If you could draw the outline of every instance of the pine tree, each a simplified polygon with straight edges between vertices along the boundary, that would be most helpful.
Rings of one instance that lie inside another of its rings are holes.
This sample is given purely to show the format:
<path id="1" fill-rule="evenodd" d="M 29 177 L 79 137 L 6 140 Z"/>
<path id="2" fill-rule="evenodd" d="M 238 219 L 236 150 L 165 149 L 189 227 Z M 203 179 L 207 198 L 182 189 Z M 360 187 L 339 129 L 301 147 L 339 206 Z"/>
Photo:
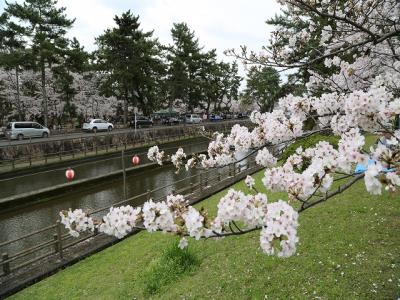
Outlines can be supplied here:
<path id="1" fill-rule="evenodd" d="M 243 94 L 245 102 L 256 102 L 261 112 L 272 111 L 275 103 L 281 95 L 280 88 L 280 78 L 279 74 L 275 69 L 271 67 L 259 66 L 252 66 L 249 70 L 247 76 L 247 80 L 246 87 Z"/>
<path id="2" fill-rule="evenodd" d="M 70 42 L 68 48 L 63 50 L 63 57 L 62 62 L 53 68 L 53 72 L 55 79 L 55 87 L 58 92 L 59 101 L 63 104 L 62 114 L 61 118 L 68 119 L 77 115 L 76 106 L 73 102 L 75 96 L 78 92 L 74 86 L 74 81 L 76 76 L 83 73 L 89 69 L 89 55 L 80 45 L 79 41 L 74 37 Z"/>
<path id="3" fill-rule="evenodd" d="M 65 13 L 65 7 L 57 8 L 57 0 L 25 0 L 23 4 L 6 2 L 6 12 L 12 17 L 18 20 L 19 24 L 26 32 L 31 42 L 32 57 L 36 69 L 40 70 L 41 78 L 41 83 L 43 102 L 43 113 L 45 126 L 48 122 L 48 102 L 46 90 L 46 67 L 50 67 L 55 64 L 59 63 L 60 59 L 64 54 L 63 50 L 67 48 L 68 44 L 68 40 L 65 36 L 66 30 L 71 27 L 75 20 L 68 19 Z"/>
<path id="4" fill-rule="evenodd" d="M 201 52 L 202 48 L 199 46 L 199 42 L 197 38 L 195 38 L 194 32 L 190 30 L 186 23 L 174 23 L 171 33 L 174 44 L 170 48 L 170 52 L 168 56 L 168 62 L 169 66 L 168 73 L 168 84 L 170 88 L 169 97 L 170 104 L 176 99 L 181 99 L 191 112 L 196 107 L 198 107 L 202 99 L 200 84 L 201 68 L 202 60 L 207 59 Z"/>
<path id="5" fill-rule="evenodd" d="M 96 40 L 98 47 L 96 53 L 96 57 L 99 70 L 104 73 L 105 77 L 101 89 L 103 94 L 109 96 L 114 96 L 118 99 L 123 100 L 124 124 L 127 124 L 128 110 L 128 104 L 138 107 L 144 114 L 148 114 L 158 107 L 158 102 L 159 82 L 163 75 L 165 68 L 160 57 L 161 51 L 157 40 L 152 39 L 153 32 L 145 32 L 140 29 L 139 16 L 134 16 L 129 10 L 120 16 L 115 16 L 116 28 L 108 29 L 100 36 Z"/>
<path id="6" fill-rule="evenodd" d="M 22 109 L 20 97 L 20 72 L 24 67 L 29 68 L 30 62 L 30 54 L 29 49 L 25 49 L 26 43 L 25 37 L 26 35 L 26 30 L 22 27 L 10 20 L 10 15 L 7 13 L 3 13 L 0 17 L 0 66 L 4 67 L 7 70 L 13 70 L 15 73 L 15 90 L 16 104 L 18 115 L 18 119 L 22 121 Z"/>
<path id="7" fill-rule="evenodd" d="M 224 109 L 229 109 L 230 102 L 238 97 L 238 91 L 240 86 L 241 78 L 238 74 L 238 65 L 234 62 L 231 64 L 223 62 L 218 62 L 217 59 L 215 49 L 205 54 L 205 59 L 202 60 L 201 71 L 201 86 L 203 90 L 203 99 L 205 99 L 205 110 L 208 115 L 210 111 L 213 107 L 214 112 L 220 112 Z M 224 99 L 228 101 L 224 104 Z"/>

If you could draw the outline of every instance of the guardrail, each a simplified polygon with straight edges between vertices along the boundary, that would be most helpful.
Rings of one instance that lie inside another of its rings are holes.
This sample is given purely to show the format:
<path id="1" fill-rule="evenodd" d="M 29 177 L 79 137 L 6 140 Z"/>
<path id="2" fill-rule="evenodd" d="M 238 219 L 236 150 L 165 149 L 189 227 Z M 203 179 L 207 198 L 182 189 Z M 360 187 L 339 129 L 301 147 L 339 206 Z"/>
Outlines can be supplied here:
<path id="1" fill-rule="evenodd" d="M 80 127 L 61 126 L 61 127 L 57 126 L 52 128 L 49 127 L 52 136 L 67 134 L 79 133 L 82 132 L 82 126 Z M 230 118 L 232 119 L 212 120 L 208 119 L 206 120 L 202 120 L 202 124 L 204 125 L 205 124 L 219 122 L 219 123 L 224 122 L 235 122 L 235 121 L 239 122 L 245 119 L 237 118 L 238 119 Z M 122 123 L 117 123 L 110 121 L 114 124 L 114 129 L 122 129 L 133 128 L 129 125 L 126 126 Z M 164 127 L 169 126 L 168 124 L 164 124 L 160 121 L 154 121 L 154 127 Z M 182 126 L 190 126 L 195 125 L 189 123 L 183 122 L 181 122 L 177 125 Z M 1 127 L 0 129 L 0 136 L 1 134 Z"/>
<path id="2" fill-rule="evenodd" d="M 26 234 L 27 235 L 0 243 L 0 253 L 2 253 L 0 264 L 0 277 L 10 276 L 23 268 L 47 259 L 56 255 L 62 261 L 64 257 L 64 253 L 73 246 L 79 243 L 103 234 L 96 232 L 82 235 L 80 238 L 74 238 L 69 235 L 59 221 L 54 224 L 43 228 Z M 211 195 L 218 191 L 223 189 L 242 179 L 247 175 L 256 172 L 262 168 L 255 164 L 254 157 L 250 157 L 241 162 L 236 162 L 226 166 L 200 172 L 196 174 L 155 189 L 139 194 L 127 199 L 124 199 L 110 206 L 103 207 L 90 211 L 89 215 L 100 218 L 108 210 L 112 207 L 137 203 L 142 203 L 151 198 L 155 201 L 161 201 L 165 199 L 167 195 L 173 193 L 184 194 L 191 204 Z M 40 241 L 26 249 L 13 253 L 3 250 L 11 245 L 17 243 L 28 244 L 29 239 L 38 236 Z"/>
<path id="3" fill-rule="evenodd" d="M 126 150 L 158 143 L 162 143 L 194 137 L 199 135 L 199 129 L 204 127 L 206 131 L 218 131 L 227 132 L 237 121 L 228 121 L 219 123 L 211 123 L 196 125 L 153 128 L 143 129 L 139 131 L 135 131 L 120 133 L 115 133 L 111 132 L 104 135 L 98 135 L 86 137 L 74 138 L 69 138 L 38 143 L 33 143 L 18 145 L 10 145 L 0 148 L 0 173 L 13 171 L 19 168 L 27 168 L 40 165 L 68 160 L 81 158 L 118 151 L 122 149 Z M 239 121 L 241 123 L 249 121 Z"/>

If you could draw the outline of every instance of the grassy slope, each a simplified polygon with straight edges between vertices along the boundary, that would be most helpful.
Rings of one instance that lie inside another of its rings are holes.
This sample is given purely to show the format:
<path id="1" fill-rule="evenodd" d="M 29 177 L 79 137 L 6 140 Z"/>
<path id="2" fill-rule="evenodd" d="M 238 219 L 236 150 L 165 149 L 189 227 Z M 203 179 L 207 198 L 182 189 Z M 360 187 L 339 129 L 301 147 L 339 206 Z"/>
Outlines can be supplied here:
<path id="1" fill-rule="evenodd" d="M 286 259 L 266 256 L 259 250 L 258 233 L 216 241 L 190 241 L 190 247 L 197 253 L 201 260 L 200 267 L 169 285 L 163 287 L 153 298 L 168 299 L 184 298 L 189 299 L 213 298 L 218 299 L 308 299 L 312 298 L 327 299 L 337 298 L 348 299 L 394 299 L 399 296 L 400 286 L 400 237 L 399 233 L 400 193 L 392 194 L 384 193 L 381 197 L 372 196 L 366 193 L 362 181 L 345 193 L 307 211 L 301 215 L 299 232 L 300 242 L 296 256 Z M 143 232 L 97 254 L 46 279 L 14 296 L 13 299 L 79 299 L 84 297 L 90 299 L 142 299 L 147 297 L 143 294 L 143 271 L 147 269 L 150 263 L 161 256 L 161 250 L 169 245 L 173 237 L 159 233 L 151 234 Z M 215 213 L 216 204 L 222 192 L 201 203 Z M 275 194 L 268 197 L 271 201 L 283 196 Z M 239 183 L 235 187 L 246 190 L 244 183 Z M 262 173 L 255 175 L 259 186 Z"/>

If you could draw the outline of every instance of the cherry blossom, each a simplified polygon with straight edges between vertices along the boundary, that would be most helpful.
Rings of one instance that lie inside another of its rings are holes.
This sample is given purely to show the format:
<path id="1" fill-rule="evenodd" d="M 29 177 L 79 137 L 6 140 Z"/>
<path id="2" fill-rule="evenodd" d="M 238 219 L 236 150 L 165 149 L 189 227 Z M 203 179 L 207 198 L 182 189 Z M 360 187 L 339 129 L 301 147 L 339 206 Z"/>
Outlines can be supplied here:
<path id="1" fill-rule="evenodd" d="M 183 165 L 183 161 L 186 157 L 186 155 L 183 150 L 182 148 L 179 148 L 175 154 L 171 156 L 171 161 L 175 167 L 179 170 L 182 166 Z"/>
<path id="2" fill-rule="evenodd" d="M 99 231 L 104 233 L 110 235 L 116 236 L 118 238 L 122 238 L 132 231 L 140 219 L 139 214 L 140 216 L 141 209 L 140 207 L 136 208 L 132 207 L 128 205 L 127 206 L 115 207 L 117 208 L 112 207 L 107 215 L 104 216 L 101 224 L 99 227 Z"/>
<path id="3" fill-rule="evenodd" d="M 170 158 L 156 146 L 149 148 L 148 159 L 161 164 L 169 159 L 179 169 L 201 168 L 208 169 L 231 165 L 246 159 L 254 159 L 258 165 L 264 168 L 262 183 L 269 192 L 286 192 L 289 201 L 269 202 L 266 193 L 248 194 L 231 188 L 218 202 L 215 217 L 211 217 L 206 210 L 193 207 L 180 195 L 170 195 L 165 202 L 146 201 L 140 211 L 119 213 L 121 222 L 113 219 L 118 210 L 98 223 L 111 235 L 123 236 L 135 228 L 151 232 L 160 231 L 177 235 L 181 238 L 179 248 L 188 247 L 188 236 L 195 239 L 208 238 L 220 238 L 260 231 L 260 247 L 265 254 L 287 257 L 295 253 L 298 241 L 297 233 L 299 213 L 324 202 L 363 180 L 367 192 L 378 196 L 384 189 L 396 193 L 400 185 L 400 130 L 392 127 L 400 111 L 400 43 L 398 39 L 400 18 L 400 4 L 397 0 L 343 1 L 338 5 L 333 1 L 279 0 L 288 12 L 291 21 L 301 23 L 304 27 L 296 29 L 279 26 L 272 35 L 272 45 L 259 55 L 245 49 L 239 54 L 232 50 L 227 52 L 249 64 L 258 64 L 280 68 L 301 68 L 308 72 L 309 81 L 305 83 L 306 91 L 301 95 L 288 95 L 282 98 L 273 111 L 262 113 L 255 110 L 250 116 L 253 128 L 236 125 L 226 134 L 215 132 L 205 155 L 189 156 L 180 149 Z M 284 161 L 278 162 L 281 152 L 294 142 L 317 133 L 333 134 L 339 138 L 338 148 L 325 141 L 321 141 L 308 147 L 300 147 Z M 93 228 L 94 222 L 81 211 L 62 214 L 62 222 L 73 235 Z M 385 136 L 385 141 L 366 149 L 366 137 L 367 133 Z M 245 182 L 251 189 L 255 184 L 253 177 L 247 177 Z M 313 130 L 306 130 L 305 123 L 311 119 L 314 124 Z M 319 47 L 315 48 L 315 37 L 319 42 Z M 330 71 L 321 71 L 321 64 Z"/>
<path id="4" fill-rule="evenodd" d="M 255 183 L 255 182 L 254 178 L 248 175 L 245 180 L 245 184 L 251 189 L 254 187 Z"/>
<path id="5" fill-rule="evenodd" d="M 70 209 L 71 210 L 67 211 L 60 212 L 61 222 L 73 237 L 78 237 L 80 232 L 85 232 L 83 231 L 89 230 L 93 231 L 94 227 L 94 225 L 93 220 L 84 213 L 82 209 L 76 209 L 73 211 Z"/>
<path id="6" fill-rule="evenodd" d="M 158 147 L 159 146 L 154 146 L 150 148 L 149 148 L 147 156 L 150 161 L 156 162 L 160 165 L 164 164 L 163 163 L 164 155 L 164 151 L 160 151 Z"/>

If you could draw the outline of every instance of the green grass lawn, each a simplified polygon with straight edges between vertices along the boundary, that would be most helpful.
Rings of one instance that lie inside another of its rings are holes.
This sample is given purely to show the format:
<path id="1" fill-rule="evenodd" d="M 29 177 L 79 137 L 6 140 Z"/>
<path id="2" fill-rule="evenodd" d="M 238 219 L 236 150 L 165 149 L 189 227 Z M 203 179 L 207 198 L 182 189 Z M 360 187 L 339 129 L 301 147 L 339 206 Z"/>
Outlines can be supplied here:
<path id="1" fill-rule="evenodd" d="M 400 295 L 400 193 L 392 194 L 384 192 L 382 196 L 372 196 L 365 192 L 364 184 L 361 180 L 346 192 L 301 214 L 299 219 L 300 225 L 298 234 L 300 239 L 297 252 L 293 257 L 285 259 L 266 256 L 260 250 L 258 232 L 220 240 L 189 241 L 189 250 L 195 257 L 195 265 L 187 271 L 177 273 L 174 264 L 169 265 L 165 258 L 171 257 L 163 249 L 171 249 L 171 241 L 177 241 L 176 237 L 160 233 L 151 234 L 143 232 L 124 240 L 116 245 L 86 259 L 14 295 L 12 299 L 200 299 L 208 298 L 217 299 L 397 299 Z M 202 202 L 197 206 L 204 206 L 214 215 L 217 201 L 226 190 Z M 150 279 L 160 278 L 160 287 L 156 293 L 148 294 L 146 282 Z M 255 175 L 258 188 L 263 191 L 261 184 L 262 172 Z M 279 198 L 284 198 L 282 194 L 269 194 L 269 200 L 273 201 Z M 241 182 L 234 187 L 247 191 L 245 185 Z M 187 263 L 191 257 L 182 257 Z M 159 273 L 152 277 L 154 269 Z M 161 281 L 170 275 L 170 280 Z"/>
<path id="2" fill-rule="evenodd" d="M 189 248 L 200 260 L 199 266 L 163 286 L 152 298 L 158 299 L 199 299 L 203 298 L 226 299 L 309 299 L 313 298 L 326 299 L 340 298 L 345 299 L 395 299 L 399 296 L 400 286 L 400 237 L 399 233 L 400 221 L 400 194 L 384 194 L 379 197 L 369 195 L 364 191 L 363 182 L 359 182 L 347 192 L 307 211 L 300 216 L 299 236 L 300 240 L 297 255 L 287 259 L 266 256 L 260 251 L 258 233 L 215 241 L 211 240 L 199 241 L 190 240 Z M 150 297 L 146 292 L 143 276 L 155 261 L 159 260 L 163 253 L 162 249 L 168 248 L 174 237 L 160 233 L 152 234 L 142 232 L 78 263 L 14 295 L 13 299 L 145 299 Z M 216 204 L 222 192 L 201 203 L 215 213 Z M 237 183 L 236 188 L 247 189 L 242 183 Z M 262 173 L 255 176 L 259 185 Z M 270 195 L 271 201 L 281 195 Z"/>

